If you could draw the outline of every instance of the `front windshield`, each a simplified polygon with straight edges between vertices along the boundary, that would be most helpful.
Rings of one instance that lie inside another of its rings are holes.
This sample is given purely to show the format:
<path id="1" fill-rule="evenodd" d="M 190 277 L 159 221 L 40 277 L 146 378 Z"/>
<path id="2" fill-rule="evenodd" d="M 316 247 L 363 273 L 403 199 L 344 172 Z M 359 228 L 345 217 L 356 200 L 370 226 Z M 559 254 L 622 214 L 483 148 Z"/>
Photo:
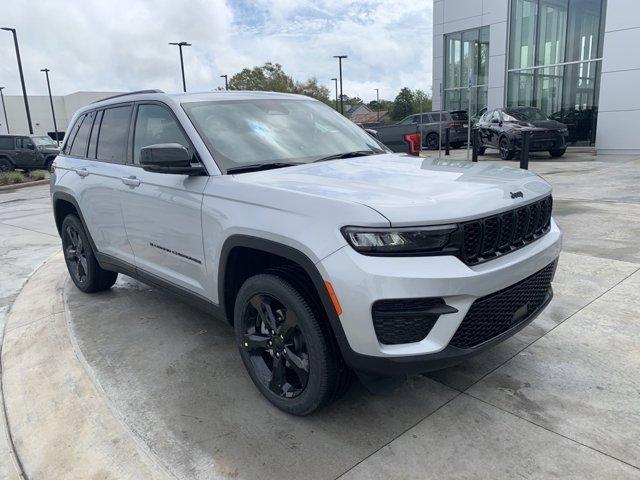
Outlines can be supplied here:
<path id="1" fill-rule="evenodd" d="M 524 107 L 526 108 L 508 109 L 504 111 L 510 116 L 513 117 L 518 121 L 525 121 L 527 122 L 548 120 L 548 118 L 540 109 L 532 107 Z"/>
<path id="2" fill-rule="evenodd" d="M 44 136 L 38 136 L 34 137 L 30 137 L 36 146 L 53 146 L 57 147 L 57 143 L 52 139 L 50 137 Z"/>
<path id="3" fill-rule="evenodd" d="M 183 108 L 200 134 L 214 158 L 223 170 L 250 165 L 280 162 L 289 163 L 309 163 L 329 156 L 358 151 L 370 151 L 374 153 L 386 153 L 386 149 L 366 132 L 332 109 L 318 101 L 302 99 L 250 99 L 184 103 Z"/>

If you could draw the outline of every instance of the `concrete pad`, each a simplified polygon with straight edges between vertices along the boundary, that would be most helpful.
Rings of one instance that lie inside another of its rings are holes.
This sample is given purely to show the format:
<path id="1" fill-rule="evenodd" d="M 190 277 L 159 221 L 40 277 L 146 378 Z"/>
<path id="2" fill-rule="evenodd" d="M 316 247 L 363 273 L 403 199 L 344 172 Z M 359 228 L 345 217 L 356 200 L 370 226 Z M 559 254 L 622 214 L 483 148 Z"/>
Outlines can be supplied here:
<path id="1" fill-rule="evenodd" d="M 527 479 L 639 479 L 640 472 L 609 457 L 554 434 L 497 408 L 462 394 L 454 400 L 344 475 L 341 479 L 474 479 L 485 479 L 489 480 L 522 478 Z"/>
<path id="2" fill-rule="evenodd" d="M 548 307 L 533 323 L 511 338 L 478 356 L 470 359 L 459 365 L 443 370 L 430 373 L 429 377 L 458 390 L 465 390 L 485 375 L 504 363 L 526 347 L 631 274 L 639 267 L 635 264 L 564 252 L 561 256 L 553 285 L 554 289 L 554 298 Z"/>
<path id="3" fill-rule="evenodd" d="M 230 327 L 162 292 L 122 277 L 111 291 L 89 296 L 77 291 L 70 282 L 66 291 L 73 333 L 84 358 L 116 411 L 120 412 L 130 429 L 144 441 L 177 477 L 193 479 L 232 476 L 245 479 L 334 478 L 396 437 L 455 396 L 457 392 L 422 376 L 414 376 L 398 390 L 386 397 L 372 396 L 356 383 L 344 399 L 311 416 L 303 418 L 286 415 L 267 402 L 251 382 L 240 359 Z"/>
<path id="4" fill-rule="evenodd" d="M 166 474 L 155 464 L 145 450 L 138 445 L 113 415 L 76 357 L 69 338 L 64 313 L 55 313 L 36 321 L 26 322 L 18 317 L 29 313 L 11 311 L 7 318 L 7 326 L 11 327 L 15 318 L 24 326 L 18 328 L 8 328 L 4 340 L 2 355 L 2 384 L 7 415 L 14 444 L 28 478 L 47 478 L 156 479 L 167 478 Z M 64 264 L 60 254 L 56 260 L 46 265 L 26 284 L 19 297 L 43 296 L 49 298 L 59 294 L 63 281 Z"/>
<path id="5" fill-rule="evenodd" d="M 640 249 L 638 248 L 640 235 L 640 203 L 624 203 L 596 202 L 581 200 L 568 200 L 555 198 L 554 203 L 554 216 L 565 235 L 563 250 L 615 260 L 640 263 Z"/>
<path id="6" fill-rule="evenodd" d="M 470 394 L 560 434 L 640 468 L 640 324 L 637 319 L 640 308 L 640 271 L 607 293 L 470 389 Z"/>

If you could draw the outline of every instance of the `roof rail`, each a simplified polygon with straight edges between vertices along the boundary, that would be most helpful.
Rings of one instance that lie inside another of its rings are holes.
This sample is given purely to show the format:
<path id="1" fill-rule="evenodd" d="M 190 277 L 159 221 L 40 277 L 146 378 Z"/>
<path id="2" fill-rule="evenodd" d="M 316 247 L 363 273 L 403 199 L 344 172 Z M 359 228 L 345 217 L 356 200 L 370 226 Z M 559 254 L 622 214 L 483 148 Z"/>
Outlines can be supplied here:
<path id="1" fill-rule="evenodd" d="M 97 103 L 103 101 L 121 97 L 138 94 L 155 93 L 165 93 L 164 91 L 157 89 L 148 89 L 146 90 L 142 90 L 129 92 L 115 95 L 100 99 L 93 102 L 91 103 Z"/>

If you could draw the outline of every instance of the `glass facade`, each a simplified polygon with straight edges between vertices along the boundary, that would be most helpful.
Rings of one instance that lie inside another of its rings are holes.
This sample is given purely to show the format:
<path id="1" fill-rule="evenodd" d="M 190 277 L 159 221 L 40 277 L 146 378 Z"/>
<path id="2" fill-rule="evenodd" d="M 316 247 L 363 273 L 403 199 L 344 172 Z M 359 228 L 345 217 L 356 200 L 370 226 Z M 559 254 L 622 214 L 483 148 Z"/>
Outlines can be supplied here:
<path id="1" fill-rule="evenodd" d="M 489 27 L 482 28 L 449 34 L 445 36 L 445 67 L 444 106 L 445 110 L 462 110 L 469 111 L 469 92 L 471 92 L 471 115 L 475 115 L 481 109 L 487 106 L 488 70 L 489 58 Z"/>
<path id="2" fill-rule="evenodd" d="M 567 124 L 570 132 L 569 141 L 574 144 L 593 144 L 595 140 L 600 66 L 601 62 L 605 0 L 511 0 L 507 93 L 507 106 L 536 106 L 552 118 Z"/>

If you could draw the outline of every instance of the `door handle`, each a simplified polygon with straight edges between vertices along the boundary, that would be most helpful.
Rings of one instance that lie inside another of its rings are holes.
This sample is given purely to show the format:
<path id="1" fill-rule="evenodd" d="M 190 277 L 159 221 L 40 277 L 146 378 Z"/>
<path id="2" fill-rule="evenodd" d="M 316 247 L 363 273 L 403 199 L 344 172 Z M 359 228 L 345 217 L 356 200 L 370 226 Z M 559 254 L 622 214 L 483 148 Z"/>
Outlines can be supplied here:
<path id="1" fill-rule="evenodd" d="M 89 175 L 90 172 L 84 167 L 76 169 L 75 170 L 76 174 L 83 178 Z"/>
<path id="2" fill-rule="evenodd" d="M 126 185 L 133 187 L 136 187 L 140 185 L 140 179 L 134 176 L 129 176 L 131 177 L 121 177 L 122 182 Z"/>

